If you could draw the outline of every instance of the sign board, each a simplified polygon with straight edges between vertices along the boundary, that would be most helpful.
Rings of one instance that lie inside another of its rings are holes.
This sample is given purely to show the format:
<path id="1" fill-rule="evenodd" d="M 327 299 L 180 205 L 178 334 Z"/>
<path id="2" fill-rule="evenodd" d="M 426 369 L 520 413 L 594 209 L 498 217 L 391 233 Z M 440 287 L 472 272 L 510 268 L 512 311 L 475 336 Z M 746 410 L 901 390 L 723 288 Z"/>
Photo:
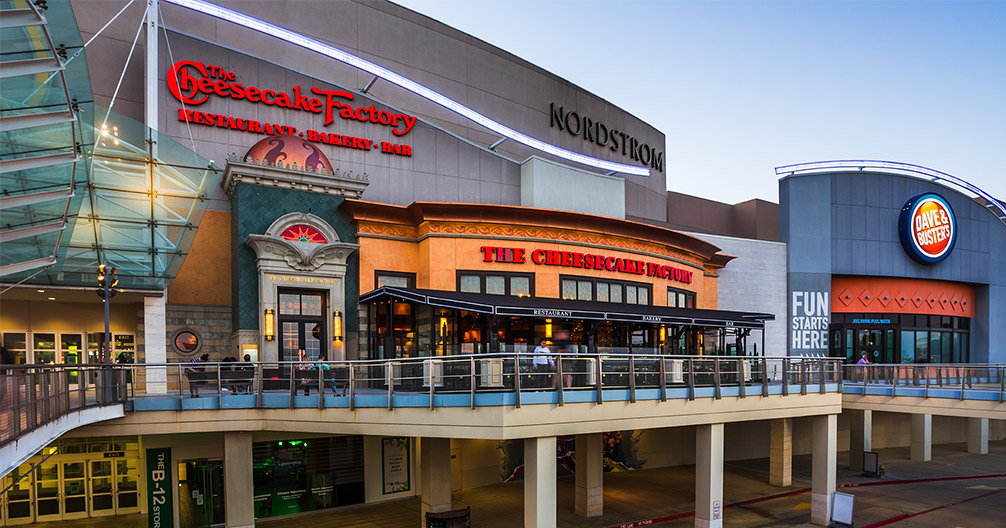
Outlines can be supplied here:
<path id="1" fill-rule="evenodd" d="M 914 260 L 923 264 L 935 264 L 947 258 L 954 248 L 957 233 L 955 216 L 948 202 L 941 196 L 935 193 L 924 193 L 910 199 L 903 207 L 898 221 L 899 237 L 904 250 Z"/>
<path id="2" fill-rule="evenodd" d="M 854 495 L 839 492 L 835 492 L 833 500 L 833 522 L 840 523 L 849 526 L 853 526 Z"/>
<path id="3" fill-rule="evenodd" d="M 383 486 L 382 490 L 383 494 L 389 494 L 409 491 L 411 487 L 410 468 L 410 455 L 411 445 L 409 437 L 392 437 L 390 438 L 382 438 L 382 459 L 383 465 L 382 478 Z"/>
<path id="4" fill-rule="evenodd" d="M 170 448 L 146 449 L 147 476 L 148 528 L 170 528 L 174 526 L 172 519 L 172 496 L 171 455 Z"/>
<path id="5" fill-rule="evenodd" d="M 483 246 L 480 249 L 484 262 L 526 264 L 528 260 L 537 265 L 587 269 L 647 276 L 666 279 L 687 284 L 693 283 L 693 271 L 659 263 L 598 254 L 556 250 L 536 249 L 528 253 L 526 248 Z"/>

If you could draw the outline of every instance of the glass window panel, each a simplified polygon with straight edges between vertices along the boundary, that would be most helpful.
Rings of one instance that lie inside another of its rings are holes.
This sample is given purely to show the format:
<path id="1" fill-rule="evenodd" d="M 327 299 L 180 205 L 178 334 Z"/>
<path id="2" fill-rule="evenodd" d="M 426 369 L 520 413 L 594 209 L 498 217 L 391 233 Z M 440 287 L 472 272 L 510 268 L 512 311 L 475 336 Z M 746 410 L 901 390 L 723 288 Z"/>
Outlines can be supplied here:
<path id="1" fill-rule="evenodd" d="M 623 299 L 622 292 L 622 286 L 618 284 L 612 284 L 610 290 L 611 302 L 616 303 L 622 303 L 622 297 Z"/>
<path id="2" fill-rule="evenodd" d="M 589 281 L 577 281 L 577 299 L 582 300 L 589 301 L 593 300 L 592 291 L 592 283 Z"/>
<path id="3" fill-rule="evenodd" d="M 570 280 L 561 280 L 561 298 L 570 300 L 576 299 L 576 281 Z"/>
<path id="4" fill-rule="evenodd" d="M 637 304 L 637 287 L 628 285 L 626 285 L 625 288 L 626 293 L 625 298 L 625 302 L 628 304 Z"/>
<path id="5" fill-rule="evenodd" d="M 506 291 L 506 280 L 504 276 L 489 275 L 485 277 L 486 283 L 486 293 L 496 295 L 505 295 Z"/>
<path id="6" fill-rule="evenodd" d="M 279 313 L 282 315 L 300 315 L 300 294 L 287 294 L 281 293 L 279 296 Z"/>
<path id="7" fill-rule="evenodd" d="M 596 285 L 597 301 L 602 302 L 610 302 L 609 284 L 604 282 L 598 282 Z"/>
<path id="8" fill-rule="evenodd" d="M 640 287 L 638 290 L 638 304 L 643 305 L 649 305 L 649 292 L 647 288 Z"/>
<path id="9" fill-rule="evenodd" d="M 3 335 L 3 345 L 10 350 L 24 350 L 26 347 L 26 334 L 21 332 L 5 332 Z"/>
<path id="10" fill-rule="evenodd" d="M 56 343 L 55 342 L 55 333 L 33 333 L 34 350 L 55 350 Z"/>
<path id="11" fill-rule="evenodd" d="M 530 285 L 530 277 L 511 277 L 510 279 L 511 295 L 523 297 L 531 296 Z"/>
<path id="12" fill-rule="evenodd" d="M 301 304 L 302 311 L 302 315 L 315 316 L 322 316 L 322 307 L 323 303 L 321 294 L 308 294 L 301 296 L 302 306 Z"/>
<path id="13" fill-rule="evenodd" d="M 282 325 L 282 331 L 283 347 L 284 351 L 292 352 L 292 357 L 297 358 L 297 351 L 301 348 L 299 340 L 299 325 L 295 322 L 284 322 Z M 281 360 L 287 361 L 292 360 L 285 357 Z"/>
<path id="14" fill-rule="evenodd" d="M 853 330 L 847 328 L 845 337 L 846 341 L 846 359 L 851 362 L 853 355 L 853 347 L 854 343 L 853 336 Z"/>
<path id="15" fill-rule="evenodd" d="M 378 275 L 377 283 L 377 287 L 387 286 L 405 288 L 410 286 L 408 277 L 396 276 Z"/>
<path id="16" fill-rule="evenodd" d="M 957 363 L 961 362 L 961 333 L 953 333 L 953 353 L 952 362 Z"/>
<path id="17" fill-rule="evenodd" d="M 940 362 L 945 363 L 953 362 L 952 349 L 952 333 L 948 332 L 942 332 L 941 340 L 942 350 Z"/>
<path id="18" fill-rule="evenodd" d="M 678 307 L 678 293 L 673 291 L 669 290 L 667 296 L 667 307 Z"/>
<path id="19" fill-rule="evenodd" d="M 941 343 L 941 332 L 930 332 L 930 348 L 929 346 L 930 353 L 929 362 L 934 363 L 938 363 L 942 362 L 941 352 L 942 348 Z"/>
<path id="20" fill-rule="evenodd" d="M 911 331 L 901 331 L 901 363 L 913 363 L 915 359 L 915 332 Z"/>
<path id="21" fill-rule="evenodd" d="M 969 340 L 969 334 L 961 334 L 961 363 L 967 363 L 970 361 Z"/>
<path id="22" fill-rule="evenodd" d="M 481 278 L 477 275 L 461 275 L 460 280 L 460 292 L 481 293 Z"/>
<path id="23" fill-rule="evenodd" d="M 928 331 L 916 331 L 915 363 L 924 362 L 928 360 L 929 353 L 928 346 Z"/>

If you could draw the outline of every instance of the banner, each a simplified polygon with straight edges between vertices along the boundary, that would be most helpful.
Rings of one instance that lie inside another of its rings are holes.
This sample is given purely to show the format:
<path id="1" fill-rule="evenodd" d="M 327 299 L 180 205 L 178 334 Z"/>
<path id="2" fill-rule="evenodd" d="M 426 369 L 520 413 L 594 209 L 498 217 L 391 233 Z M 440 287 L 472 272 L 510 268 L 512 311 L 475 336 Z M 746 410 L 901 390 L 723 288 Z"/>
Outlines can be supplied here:
<path id="1" fill-rule="evenodd" d="M 159 448 L 157 449 L 146 449 L 147 470 L 148 528 L 172 528 L 172 492 L 171 461 L 170 448 Z"/>
<path id="2" fill-rule="evenodd" d="M 406 437 L 394 437 L 392 438 L 382 438 L 382 448 L 383 470 L 382 478 L 383 484 L 383 494 L 389 494 L 407 491 L 411 489 L 410 474 L 410 439 Z"/>

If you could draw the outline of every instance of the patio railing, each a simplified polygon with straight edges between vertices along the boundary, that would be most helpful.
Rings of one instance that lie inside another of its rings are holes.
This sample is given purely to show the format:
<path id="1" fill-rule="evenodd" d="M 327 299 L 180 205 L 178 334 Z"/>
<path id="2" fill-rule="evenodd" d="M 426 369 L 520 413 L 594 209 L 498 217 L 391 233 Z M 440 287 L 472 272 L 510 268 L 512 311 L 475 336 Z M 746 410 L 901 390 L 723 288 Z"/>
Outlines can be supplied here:
<path id="1" fill-rule="evenodd" d="M 987 400 L 991 398 L 1001 403 L 1006 399 L 1006 365 L 996 364 L 889 364 L 843 365 L 844 380 L 847 385 L 856 387 L 856 391 L 864 394 L 873 393 L 895 396 L 913 396 Z"/>

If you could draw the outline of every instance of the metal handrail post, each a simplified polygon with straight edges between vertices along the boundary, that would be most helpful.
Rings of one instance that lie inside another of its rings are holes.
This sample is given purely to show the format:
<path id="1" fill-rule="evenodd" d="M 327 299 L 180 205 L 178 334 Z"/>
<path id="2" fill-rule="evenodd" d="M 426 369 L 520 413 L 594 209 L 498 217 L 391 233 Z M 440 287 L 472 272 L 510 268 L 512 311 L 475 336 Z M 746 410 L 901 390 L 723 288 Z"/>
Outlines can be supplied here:
<path id="1" fill-rule="evenodd" d="M 564 406 L 563 379 L 563 367 L 562 363 L 563 357 L 560 353 L 557 357 L 556 365 L 557 369 L 556 377 L 557 397 L 558 406 Z"/>
<path id="2" fill-rule="evenodd" d="M 289 409 L 295 409 L 296 384 L 295 382 L 296 366 L 292 362 L 290 366 L 289 391 Z"/>
<path id="3" fill-rule="evenodd" d="M 961 376 L 960 377 L 961 382 L 960 399 L 962 402 L 965 398 L 964 392 L 965 390 L 965 381 L 964 377 L 967 370 L 965 367 L 958 367 L 960 371 Z"/>
<path id="4" fill-rule="evenodd" d="M 254 383 L 257 383 L 256 400 L 256 408 L 262 408 L 264 401 L 264 373 L 262 363 L 257 363 L 255 367 L 255 378 Z"/>
<path id="5" fill-rule="evenodd" d="M 325 368 L 324 368 L 327 363 L 323 363 L 319 362 L 317 365 L 318 373 L 318 386 L 319 390 L 318 399 L 318 409 L 322 411 L 325 407 L 325 402 L 324 398 L 325 394 Z"/>
<path id="6" fill-rule="evenodd" d="M 687 364 L 688 366 L 688 390 L 689 388 L 688 399 L 690 401 L 695 401 L 695 390 L 694 367 L 694 360 L 690 357 Z"/>
<path id="7" fill-rule="evenodd" d="M 826 373 L 827 359 L 820 359 L 819 362 L 820 366 L 819 371 L 819 393 L 824 394 L 826 390 Z"/>
<path id="8" fill-rule="evenodd" d="M 768 369 L 767 358 L 763 357 L 761 362 L 762 364 L 762 371 L 761 375 L 762 385 L 762 397 L 767 397 L 769 394 L 768 373 Z"/>
<path id="9" fill-rule="evenodd" d="M 659 380 L 660 402 L 666 402 L 666 360 L 664 356 L 661 356 L 659 360 Z"/>
<path id="10" fill-rule="evenodd" d="M 476 405 L 475 404 L 476 383 L 475 362 L 474 355 L 470 359 L 470 373 L 471 379 L 470 386 L 471 404 L 471 408 L 474 409 Z"/>
<path id="11" fill-rule="evenodd" d="M 218 396 L 217 394 L 218 405 L 218 409 L 222 409 L 222 403 L 223 387 L 221 383 L 221 365 L 217 363 L 216 368 L 217 384 L 217 388 Z"/>
<path id="12" fill-rule="evenodd" d="M 596 359 L 597 359 L 595 367 L 596 381 L 596 402 L 598 405 L 603 404 L 603 376 L 602 357 L 598 354 Z"/>
<path id="13" fill-rule="evenodd" d="M 520 359 L 520 355 L 518 352 L 515 356 L 514 375 L 515 401 L 515 408 L 521 408 L 521 376 L 519 363 Z"/>
<path id="14" fill-rule="evenodd" d="M 782 366 L 783 370 L 782 375 L 782 396 L 789 396 L 789 369 L 790 361 L 788 357 L 784 357 Z"/>
<path id="15" fill-rule="evenodd" d="M 636 384 L 635 377 L 634 356 L 630 354 L 629 359 L 629 391 L 630 403 L 635 403 L 636 399 Z"/>
<path id="16" fill-rule="evenodd" d="M 1003 367 L 998 367 L 997 370 L 1000 383 L 1000 388 L 999 403 L 1003 403 L 1004 399 L 1004 392 L 1006 392 L 1006 380 L 1004 380 L 1004 373 L 1006 373 L 1006 369 Z"/>
<path id="17" fill-rule="evenodd" d="M 721 373 L 719 359 L 718 357 L 713 360 L 714 364 L 714 399 L 718 400 L 721 399 Z"/>
<path id="18" fill-rule="evenodd" d="M 801 387 L 801 395 L 807 395 L 807 361 L 804 357 L 800 362 L 800 367 L 799 372 Z"/>
<path id="19" fill-rule="evenodd" d="M 435 376 L 435 370 L 434 365 L 431 361 L 429 364 L 429 376 L 427 380 L 429 384 L 429 408 L 434 411 L 435 405 L 435 382 L 434 384 Z M 389 388 L 389 407 L 390 405 L 390 390 Z M 393 371 L 392 376 L 393 378 Z"/>
<path id="20" fill-rule="evenodd" d="M 746 380 L 744 374 L 744 370 L 743 366 L 745 360 L 739 359 L 734 362 L 737 366 L 739 396 L 741 398 L 746 398 Z"/>
<path id="21" fill-rule="evenodd" d="M 349 397 L 349 407 L 351 411 L 355 409 L 355 371 L 356 365 L 351 363 L 349 367 L 349 375 L 348 373 L 349 381 L 348 380 L 349 386 L 348 391 Z"/>

